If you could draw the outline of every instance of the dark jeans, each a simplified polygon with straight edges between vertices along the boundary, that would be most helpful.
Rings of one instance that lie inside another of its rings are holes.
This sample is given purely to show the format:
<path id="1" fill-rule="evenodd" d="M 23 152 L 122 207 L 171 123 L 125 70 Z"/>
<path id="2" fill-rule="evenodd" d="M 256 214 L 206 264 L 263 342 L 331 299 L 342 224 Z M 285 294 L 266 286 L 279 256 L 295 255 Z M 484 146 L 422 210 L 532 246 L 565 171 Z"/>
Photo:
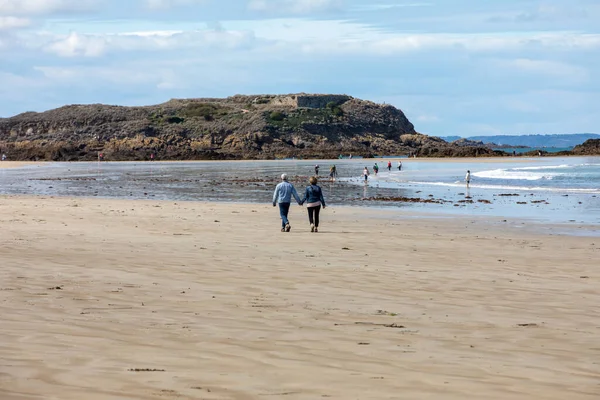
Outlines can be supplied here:
<path id="1" fill-rule="evenodd" d="M 282 227 L 286 227 L 284 226 L 289 223 L 288 216 L 290 205 L 292 203 L 279 203 L 280 216 L 281 216 L 282 223 Z"/>
<path id="2" fill-rule="evenodd" d="M 310 224 L 314 224 L 316 228 L 317 227 L 319 226 L 319 215 L 321 208 L 320 204 L 319 206 L 313 207 L 307 207 L 309 219 Z"/>

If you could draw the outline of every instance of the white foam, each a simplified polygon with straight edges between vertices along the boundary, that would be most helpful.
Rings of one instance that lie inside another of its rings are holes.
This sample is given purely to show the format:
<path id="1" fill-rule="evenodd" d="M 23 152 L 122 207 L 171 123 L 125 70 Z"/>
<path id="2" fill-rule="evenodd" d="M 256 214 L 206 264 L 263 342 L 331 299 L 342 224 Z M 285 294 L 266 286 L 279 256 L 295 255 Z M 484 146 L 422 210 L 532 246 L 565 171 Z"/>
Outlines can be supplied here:
<path id="1" fill-rule="evenodd" d="M 509 169 L 515 171 L 522 170 L 546 170 L 563 169 L 567 169 L 569 168 L 574 169 L 580 167 L 591 167 L 600 166 L 600 164 L 596 163 L 586 163 L 582 164 L 570 164 L 553 165 L 539 166 L 535 166 L 515 168 Z"/>
<path id="2" fill-rule="evenodd" d="M 559 169 L 574 168 L 581 165 L 570 165 L 562 164 L 564 165 L 552 166 L 541 166 L 527 167 L 515 168 L 509 169 L 513 171 L 530 170 L 550 170 Z"/>
<path id="3" fill-rule="evenodd" d="M 522 180 L 533 181 L 545 179 L 546 180 L 551 180 L 557 176 L 565 175 L 564 173 L 554 172 L 531 172 L 506 169 L 495 169 L 497 170 L 482 171 L 473 173 L 472 175 L 479 178 L 495 179 L 518 180 Z"/>

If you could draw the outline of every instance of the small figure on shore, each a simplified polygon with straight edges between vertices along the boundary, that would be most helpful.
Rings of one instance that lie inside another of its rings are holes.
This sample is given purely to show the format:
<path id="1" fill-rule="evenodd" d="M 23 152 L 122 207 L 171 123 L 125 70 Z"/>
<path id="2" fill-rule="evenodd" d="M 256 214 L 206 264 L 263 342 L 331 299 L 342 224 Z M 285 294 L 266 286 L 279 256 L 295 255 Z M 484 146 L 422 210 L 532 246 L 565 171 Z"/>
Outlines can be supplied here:
<path id="1" fill-rule="evenodd" d="M 150 155 L 150 161 L 154 161 L 155 157 L 155 155 L 156 154 L 152 153 Z"/>
<path id="2" fill-rule="evenodd" d="M 387 165 L 389 173 L 390 171 L 391 173 L 392 165 L 391 161 L 388 161 L 388 165 Z"/>
<path id="3" fill-rule="evenodd" d="M 2 159 L 1 157 L 2 161 L 5 161 L 7 158 L 6 154 L 2 154 Z"/>
<path id="4" fill-rule="evenodd" d="M 367 183 L 369 175 L 370 175 L 368 168 L 367 169 L 366 165 L 363 171 L 364 182 Z"/>
<path id="5" fill-rule="evenodd" d="M 330 175 L 330 180 L 333 181 L 337 178 L 337 169 L 335 165 L 332 165 L 330 168 L 330 172 L 329 177 Z"/>
<path id="6" fill-rule="evenodd" d="M 467 188 L 469 188 L 470 184 L 471 176 L 470 170 L 468 170 L 466 175 L 465 178 Z"/>
<path id="7" fill-rule="evenodd" d="M 376 176 L 378 173 L 379 168 L 377 163 L 375 163 L 373 167 L 373 169 Z"/>
<path id="8" fill-rule="evenodd" d="M 401 171 L 402 169 L 402 162 L 400 161 L 398 161 L 398 170 Z"/>
<path id="9" fill-rule="evenodd" d="M 321 205 L 324 210 L 326 206 L 321 187 L 317 185 L 318 181 L 317 177 L 311 177 L 309 180 L 310 185 L 306 188 L 304 197 L 301 202 L 302 205 L 307 201 L 307 206 L 309 221 L 311 228 L 311 232 L 317 233 L 319 225 L 319 216 L 321 208 Z"/>
<path id="10" fill-rule="evenodd" d="M 319 174 L 319 165 L 315 165 L 314 171 L 315 169 L 315 175 L 318 176 Z"/>
<path id="11" fill-rule="evenodd" d="M 281 177 L 282 182 L 276 186 L 273 196 L 273 207 L 279 204 L 280 215 L 282 222 L 281 232 L 290 232 L 291 228 L 288 217 L 289 210 L 291 203 L 291 197 L 293 196 L 299 205 L 301 205 L 301 200 L 293 184 L 289 183 L 288 180 L 287 174 L 283 173 Z"/>

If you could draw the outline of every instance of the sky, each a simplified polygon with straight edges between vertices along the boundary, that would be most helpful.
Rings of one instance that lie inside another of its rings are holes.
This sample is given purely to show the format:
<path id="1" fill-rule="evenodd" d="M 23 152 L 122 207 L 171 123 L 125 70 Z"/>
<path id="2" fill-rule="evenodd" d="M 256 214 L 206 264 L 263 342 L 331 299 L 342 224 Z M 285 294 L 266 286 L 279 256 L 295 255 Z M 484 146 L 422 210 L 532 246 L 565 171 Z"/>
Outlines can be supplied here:
<path id="1" fill-rule="evenodd" d="M 108 103 L 122 105 L 158 104 L 173 98 L 202 97 L 225 97 L 236 94 L 337 93 L 393 105 L 403 110 L 419 132 L 439 136 L 600 132 L 600 0 L 145 0 L 0 0 L 0 118 L 28 111 L 42 111 L 68 104 Z"/>

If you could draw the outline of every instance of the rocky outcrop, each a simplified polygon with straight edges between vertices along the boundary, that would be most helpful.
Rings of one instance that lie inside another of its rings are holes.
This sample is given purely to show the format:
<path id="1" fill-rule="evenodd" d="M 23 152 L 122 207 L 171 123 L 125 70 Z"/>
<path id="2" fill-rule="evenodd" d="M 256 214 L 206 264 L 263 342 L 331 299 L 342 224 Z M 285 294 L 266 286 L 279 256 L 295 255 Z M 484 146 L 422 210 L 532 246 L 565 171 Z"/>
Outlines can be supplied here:
<path id="1" fill-rule="evenodd" d="M 483 141 L 475 141 L 463 138 L 462 138 L 452 142 L 452 144 L 463 147 L 482 147 L 486 146 Z"/>
<path id="2" fill-rule="evenodd" d="M 600 139 L 589 139 L 583 143 L 574 147 L 571 153 L 575 155 L 600 155 Z"/>
<path id="3" fill-rule="evenodd" d="M 157 159 L 267 159 L 295 157 L 300 158 L 334 158 L 341 154 L 369 157 L 377 155 L 460 156 L 495 155 L 490 149 L 475 147 L 465 148 L 447 143 L 440 139 L 419 134 L 401 110 L 389 105 L 383 105 L 342 95 L 317 95 L 300 94 L 279 96 L 271 95 L 244 96 L 238 95 L 223 99 L 175 99 L 159 105 L 142 107 L 127 107 L 96 104 L 67 106 L 40 113 L 30 112 L 0 120 L 0 149 L 14 160 L 95 160 L 101 151 L 107 160 L 147 160 L 153 152 Z"/>

